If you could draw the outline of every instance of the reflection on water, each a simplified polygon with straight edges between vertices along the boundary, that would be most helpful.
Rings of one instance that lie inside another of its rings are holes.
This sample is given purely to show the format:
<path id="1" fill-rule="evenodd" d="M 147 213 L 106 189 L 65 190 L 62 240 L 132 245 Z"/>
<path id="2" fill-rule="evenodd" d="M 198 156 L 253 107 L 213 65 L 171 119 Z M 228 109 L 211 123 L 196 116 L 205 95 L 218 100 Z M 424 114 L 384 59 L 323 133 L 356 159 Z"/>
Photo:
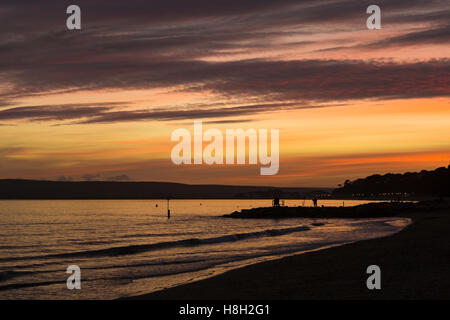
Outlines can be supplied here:
<path id="1" fill-rule="evenodd" d="M 249 220 L 227 219 L 219 216 L 237 210 L 271 205 L 271 200 L 170 200 L 172 218 L 167 220 L 167 200 L 68 200 L 64 201 L 0 201 L 0 298 L 7 299 L 31 298 L 94 299 L 106 299 L 152 291 L 187 282 L 248 264 L 321 247 L 392 234 L 409 223 L 408 219 L 383 219 L 361 220 L 338 219 L 320 220 L 311 219 L 263 220 Z M 66 290 L 66 267 L 73 264 L 80 265 L 82 272 L 82 290 Z M 287 200 L 286 206 L 311 206 L 313 201 Z M 342 200 L 323 200 L 319 205 L 331 206 L 342 205 Z M 366 201 L 345 201 L 345 206 L 360 204 Z"/>

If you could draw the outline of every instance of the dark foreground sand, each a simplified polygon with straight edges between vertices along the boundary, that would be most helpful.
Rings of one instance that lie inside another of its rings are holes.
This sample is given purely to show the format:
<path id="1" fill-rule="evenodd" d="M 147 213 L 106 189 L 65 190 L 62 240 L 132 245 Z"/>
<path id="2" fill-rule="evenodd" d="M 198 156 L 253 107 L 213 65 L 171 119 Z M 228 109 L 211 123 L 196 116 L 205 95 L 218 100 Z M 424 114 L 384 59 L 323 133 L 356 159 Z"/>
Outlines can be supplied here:
<path id="1" fill-rule="evenodd" d="M 290 299 L 450 299 L 450 213 L 447 209 L 437 212 L 410 215 L 415 222 L 396 235 L 385 238 L 364 241 L 319 251 L 307 253 L 253 265 L 239 269 L 230 271 L 218 276 L 158 292 L 135 297 L 133 299 L 250 299 L 267 299 L 271 300 Z M 382 273 L 382 291 L 369 291 L 366 287 L 366 267 L 373 264 L 380 265 Z"/>

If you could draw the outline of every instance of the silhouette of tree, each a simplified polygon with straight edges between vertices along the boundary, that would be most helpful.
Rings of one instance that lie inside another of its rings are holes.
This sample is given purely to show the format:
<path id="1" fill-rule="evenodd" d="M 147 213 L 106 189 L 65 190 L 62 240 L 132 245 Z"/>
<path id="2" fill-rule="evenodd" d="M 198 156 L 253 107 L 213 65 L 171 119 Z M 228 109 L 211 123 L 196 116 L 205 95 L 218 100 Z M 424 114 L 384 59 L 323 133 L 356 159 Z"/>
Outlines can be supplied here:
<path id="1" fill-rule="evenodd" d="M 396 174 L 390 173 L 383 175 L 375 174 L 362 179 L 357 179 L 353 181 L 346 180 L 343 186 L 334 190 L 333 195 L 359 195 L 363 196 L 414 195 L 439 196 L 450 196 L 450 165 L 447 167 L 440 167 L 433 171 L 423 170 L 419 172 L 407 172 L 403 174 Z"/>

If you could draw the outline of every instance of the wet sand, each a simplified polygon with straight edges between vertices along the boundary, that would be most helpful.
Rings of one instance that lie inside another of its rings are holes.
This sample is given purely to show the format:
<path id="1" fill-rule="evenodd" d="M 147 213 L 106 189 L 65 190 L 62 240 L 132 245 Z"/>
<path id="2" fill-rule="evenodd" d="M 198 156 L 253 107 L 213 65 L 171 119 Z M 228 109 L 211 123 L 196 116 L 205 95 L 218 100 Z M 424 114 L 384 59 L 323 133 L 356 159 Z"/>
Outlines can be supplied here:
<path id="1" fill-rule="evenodd" d="M 297 255 L 261 263 L 230 271 L 208 279 L 144 295 L 134 297 L 130 299 L 215 300 L 237 299 L 270 300 L 299 299 L 450 299 L 450 210 L 444 209 L 440 211 L 406 215 L 415 221 L 399 233 L 389 237 L 362 241 L 337 247 Z M 380 266 L 382 290 L 369 291 L 366 286 L 366 267 L 374 264 Z"/>

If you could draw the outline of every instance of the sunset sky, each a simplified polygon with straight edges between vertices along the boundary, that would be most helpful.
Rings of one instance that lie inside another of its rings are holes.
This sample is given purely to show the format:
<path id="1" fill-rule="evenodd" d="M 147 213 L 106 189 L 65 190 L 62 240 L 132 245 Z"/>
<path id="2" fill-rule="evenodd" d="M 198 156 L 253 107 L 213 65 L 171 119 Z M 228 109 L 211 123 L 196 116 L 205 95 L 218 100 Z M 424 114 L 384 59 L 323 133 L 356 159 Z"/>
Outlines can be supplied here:
<path id="1" fill-rule="evenodd" d="M 378 173 L 414 171 L 450 165 L 450 1 L 421 0 L 333 1 L 301 0 L 148 0 L 108 1 L 104 0 L 50 1 L 1 0 L 0 6 L 0 178 L 157 181 L 167 181 L 194 184 L 227 184 L 334 187 L 346 180 Z M 259 166 L 175 166 L 169 157 L 175 143 L 170 141 L 171 133 L 178 128 L 193 130 L 193 120 L 203 120 L 204 128 L 233 129 L 280 129 L 280 170 L 277 176 L 259 176 Z M 66 8 L 72 4 L 80 5 L 82 13 L 82 31 L 66 29 Z M 366 8 L 373 3 L 381 7 L 382 30 L 368 30 Z"/>

